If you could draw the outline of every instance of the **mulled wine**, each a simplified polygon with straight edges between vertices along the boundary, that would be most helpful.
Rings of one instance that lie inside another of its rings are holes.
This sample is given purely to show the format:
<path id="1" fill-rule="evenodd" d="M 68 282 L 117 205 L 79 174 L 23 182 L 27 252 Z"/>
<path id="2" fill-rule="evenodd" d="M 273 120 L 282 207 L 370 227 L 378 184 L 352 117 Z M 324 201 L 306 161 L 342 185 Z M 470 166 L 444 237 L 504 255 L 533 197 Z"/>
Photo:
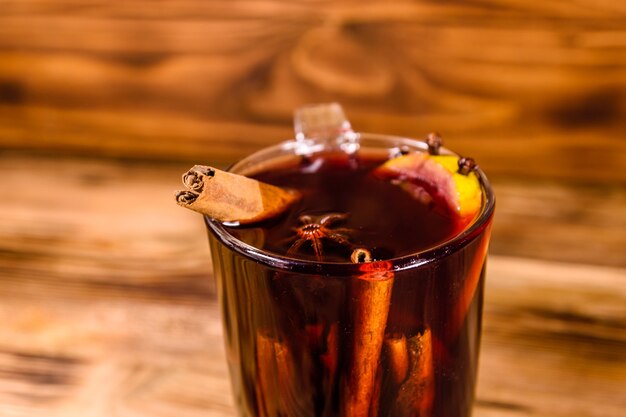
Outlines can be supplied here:
<path id="1" fill-rule="evenodd" d="M 480 177 L 479 209 L 460 215 L 444 203 L 448 192 L 441 181 L 454 188 L 459 182 L 440 168 L 432 169 L 425 148 L 415 147 L 408 158 L 392 146 L 385 150 L 348 153 L 335 150 L 268 161 L 246 170 L 246 174 L 265 183 L 299 191 L 301 197 L 283 214 L 251 226 L 225 225 L 206 218 L 224 324 L 227 356 L 234 393 L 241 417 L 467 417 L 471 413 L 478 355 L 485 262 L 493 204 L 488 188 Z"/>

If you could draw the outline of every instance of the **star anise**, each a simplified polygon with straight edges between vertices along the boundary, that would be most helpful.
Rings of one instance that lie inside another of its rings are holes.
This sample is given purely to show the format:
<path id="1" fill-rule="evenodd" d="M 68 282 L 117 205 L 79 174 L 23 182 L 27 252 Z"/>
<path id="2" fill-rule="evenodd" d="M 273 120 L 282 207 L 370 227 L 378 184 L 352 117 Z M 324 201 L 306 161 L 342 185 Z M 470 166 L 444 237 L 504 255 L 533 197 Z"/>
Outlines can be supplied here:
<path id="1" fill-rule="evenodd" d="M 295 254 L 305 243 L 309 242 L 317 259 L 321 259 L 323 252 L 322 240 L 329 240 L 340 245 L 350 246 L 351 244 L 348 239 L 348 234 L 352 231 L 347 228 L 335 228 L 331 229 L 332 225 L 348 218 L 348 214 L 334 213 L 330 213 L 321 216 L 301 215 L 298 220 L 304 225 L 293 229 L 295 233 L 289 240 L 296 239 L 289 249 L 287 253 L 291 255 Z"/>

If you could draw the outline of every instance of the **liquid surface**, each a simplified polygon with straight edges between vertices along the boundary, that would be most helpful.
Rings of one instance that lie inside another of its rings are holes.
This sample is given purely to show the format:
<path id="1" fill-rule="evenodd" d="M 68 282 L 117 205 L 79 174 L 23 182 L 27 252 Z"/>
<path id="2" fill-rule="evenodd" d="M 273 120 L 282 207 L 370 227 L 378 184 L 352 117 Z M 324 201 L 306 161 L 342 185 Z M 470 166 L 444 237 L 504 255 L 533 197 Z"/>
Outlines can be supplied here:
<path id="1" fill-rule="evenodd" d="M 293 257 L 330 262 L 350 262 L 350 255 L 355 248 L 364 248 L 371 252 L 373 259 L 380 260 L 390 259 L 429 249 L 449 239 L 460 232 L 454 219 L 448 214 L 434 206 L 419 201 L 399 185 L 373 176 L 372 171 L 388 159 L 380 157 L 351 157 L 342 153 L 317 155 L 294 166 L 262 172 L 252 176 L 258 180 L 281 187 L 295 189 L 302 193 L 302 198 L 284 214 L 254 227 L 232 227 L 228 230 L 236 237 L 254 246 L 276 253 Z M 309 223 L 318 224 L 323 217 L 330 214 L 340 215 L 326 224 L 326 230 L 318 230 L 320 226 L 311 226 L 299 232 L 295 230 Z"/>

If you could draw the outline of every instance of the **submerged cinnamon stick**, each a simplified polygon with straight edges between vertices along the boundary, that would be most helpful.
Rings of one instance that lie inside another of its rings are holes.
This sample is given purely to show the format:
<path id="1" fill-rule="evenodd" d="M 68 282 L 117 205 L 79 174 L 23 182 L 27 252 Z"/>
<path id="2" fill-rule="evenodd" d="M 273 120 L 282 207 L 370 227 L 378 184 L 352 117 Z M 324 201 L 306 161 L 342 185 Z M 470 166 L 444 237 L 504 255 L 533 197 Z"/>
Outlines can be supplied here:
<path id="1" fill-rule="evenodd" d="M 352 361 L 346 381 L 347 385 L 344 389 L 344 417 L 368 417 L 376 388 L 376 374 L 378 369 L 390 304 L 394 275 L 391 263 L 387 262 L 372 262 L 369 253 L 363 254 L 358 248 L 353 255 L 353 261 L 366 261 L 362 265 L 362 274 L 354 280 L 351 299 L 355 301 L 352 350 Z"/>
<path id="2" fill-rule="evenodd" d="M 274 397 L 278 386 L 274 348 L 274 341 L 272 337 L 257 332 L 255 356 L 256 366 L 256 380 L 255 389 L 257 410 L 257 414 L 261 417 L 270 417 L 275 416 L 278 410 L 278 404 Z"/>
<path id="3" fill-rule="evenodd" d="M 430 329 L 426 329 L 423 333 L 419 333 L 408 340 L 409 369 L 407 378 L 399 389 L 397 398 L 393 405 L 391 415 L 393 417 L 431 417 L 435 391 L 434 378 L 434 371 L 432 347 L 432 335 Z"/>
<path id="4" fill-rule="evenodd" d="M 305 332 L 307 339 L 307 344 L 314 359 L 313 366 L 317 375 L 315 383 L 315 396 L 317 399 L 316 410 L 325 410 L 320 414 L 318 411 L 317 415 L 329 415 L 334 414 L 334 399 L 335 383 L 337 372 L 339 349 L 338 323 L 328 324 L 321 322 L 313 324 L 309 324 L 305 326 Z"/>
<path id="5" fill-rule="evenodd" d="M 391 376 L 395 384 L 400 385 L 406 378 L 409 367 L 409 358 L 407 348 L 407 342 L 405 334 L 393 334 L 385 337 L 385 345 L 387 357 L 389 358 L 389 363 Z"/>
<path id="6" fill-rule="evenodd" d="M 256 345 L 256 388 L 257 414 L 262 417 L 285 416 L 313 417 L 315 409 L 312 403 L 310 381 L 300 376 L 298 370 L 298 364 L 294 358 L 294 354 L 287 343 L 281 342 L 276 339 L 261 332 L 257 332 Z"/>
<path id="7" fill-rule="evenodd" d="M 227 172 L 207 166 L 196 165 L 183 175 L 183 184 L 189 189 L 185 191 L 178 191 L 175 195 L 177 203 L 182 206 L 201 213 L 220 221 L 227 222 L 237 222 L 244 224 L 262 221 L 280 214 L 299 198 L 299 193 L 292 190 L 287 190 L 240 175 Z"/>
<path id="8" fill-rule="evenodd" d="M 307 378 L 300 378 L 295 359 L 291 350 L 287 344 L 276 341 L 274 344 L 274 349 L 277 368 L 278 390 L 273 394 L 278 396 L 278 401 L 280 413 L 277 415 L 288 416 L 313 417 L 315 410 L 312 401 L 310 382 Z"/>
<path id="9" fill-rule="evenodd" d="M 369 410 L 369 417 L 378 417 L 380 406 L 382 385 L 383 373 L 382 366 L 379 365 L 376 373 L 373 392 Z"/>

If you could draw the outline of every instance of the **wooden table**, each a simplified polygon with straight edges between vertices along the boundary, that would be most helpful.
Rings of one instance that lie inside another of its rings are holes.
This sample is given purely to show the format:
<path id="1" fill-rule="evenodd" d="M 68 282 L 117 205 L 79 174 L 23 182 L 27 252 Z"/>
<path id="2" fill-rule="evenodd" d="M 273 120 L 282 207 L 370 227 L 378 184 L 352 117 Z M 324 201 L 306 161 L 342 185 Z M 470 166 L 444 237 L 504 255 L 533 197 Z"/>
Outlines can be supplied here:
<path id="1" fill-rule="evenodd" d="M 187 164 L 124 163 L 116 161 L 35 157 L 6 153 L 0 154 L 0 302 L 0 416 L 57 417 L 234 416 L 222 343 L 221 325 L 214 293 L 208 247 L 200 216 L 175 206 L 171 192 L 179 187 L 179 175 L 188 168 Z M 604 188 L 500 181 L 494 185 L 499 199 L 488 276 L 476 416 L 584 416 L 622 417 L 626 408 L 626 238 L 625 191 L 623 187 Z"/>

